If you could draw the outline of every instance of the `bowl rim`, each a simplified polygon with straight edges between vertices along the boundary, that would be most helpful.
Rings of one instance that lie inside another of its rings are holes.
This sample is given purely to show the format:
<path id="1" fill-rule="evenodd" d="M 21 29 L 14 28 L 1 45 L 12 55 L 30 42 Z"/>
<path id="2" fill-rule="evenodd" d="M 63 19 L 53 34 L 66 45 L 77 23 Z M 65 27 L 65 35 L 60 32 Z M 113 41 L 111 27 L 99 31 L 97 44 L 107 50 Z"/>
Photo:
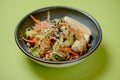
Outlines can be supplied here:
<path id="1" fill-rule="evenodd" d="M 66 64 L 76 62 L 81 60 L 85 58 L 94 52 L 100 44 L 102 39 L 102 30 L 99 24 L 96 19 L 86 12 L 80 9 L 66 6 L 49 6 L 47 7 L 41 8 L 33 11 L 28 14 L 21 19 L 19 23 L 18 23 L 16 28 L 14 34 L 15 41 L 20 50 L 26 55 L 36 61 L 43 62 L 41 63 L 54 64 Z M 19 26 L 29 15 L 37 13 L 41 11 L 45 11 L 55 9 L 55 8 L 59 8 L 70 9 L 81 13 L 88 17 L 91 21 L 92 19 L 92 22 L 96 25 L 96 29 L 97 28 L 99 32 L 98 31 L 99 35 L 98 33 L 99 36 L 99 39 L 96 44 L 94 48 L 88 52 L 87 53 L 87 54 L 81 56 L 81 57 L 71 60 L 63 61 L 58 61 L 60 62 L 56 61 L 50 61 L 44 60 L 40 58 L 38 58 L 34 56 L 25 50 L 24 49 L 20 44 L 18 39 L 17 34 Z"/>

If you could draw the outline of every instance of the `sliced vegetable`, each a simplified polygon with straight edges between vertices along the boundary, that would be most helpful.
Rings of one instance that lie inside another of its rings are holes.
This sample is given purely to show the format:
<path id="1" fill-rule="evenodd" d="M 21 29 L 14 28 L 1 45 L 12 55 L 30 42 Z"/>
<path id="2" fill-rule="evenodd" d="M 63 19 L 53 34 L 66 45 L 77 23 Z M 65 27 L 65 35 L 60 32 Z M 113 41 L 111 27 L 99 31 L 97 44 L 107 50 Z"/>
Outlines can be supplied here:
<path id="1" fill-rule="evenodd" d="M 74 52 L 79 52 L 84 51 L 84 50 L 86 46 L 86 42 L 84 41 L 80 41 L 76 40 L 73 44 L 71 48 L 72 48 L 72 50 L 76 51 Z"/>
<path id="2" fill-rule="evenodd" d="M 35 37 L 34 36 L 38 34 L 32 30 L 29 31 L 26 31 L 24 36 L 27 38 L 29 36 Z"/>
<path id="3" fill-rule="evenodd" d="M 52 54 L 54 58 L 58 61 L 62 60 L 62 57 L 56 53 L 54 53 Z"/>
<path id="4" fill-rule="evenodd" d="M 53 46 L 53 51 L 56 51 L 58 49 L 59 45 L 60 45 L 58 41 L 57 40 Z"/>
<path id="5" fill-rule="evenodd" d="M 69 35 L 69 40 L 65 40 L 63 43 L 64 46 L 71 46 L 73 44 L 74 40 L 74 39 L 73 35 Z"/>
<path id="6" fill-rule="evenodd" d="M 33 48 L 31 53 L 35 56 L 38 57 L 40 57 L 39 52 L 40 54 L 40 49 L 36 47 L 38 46 L 36 44 Z"/>

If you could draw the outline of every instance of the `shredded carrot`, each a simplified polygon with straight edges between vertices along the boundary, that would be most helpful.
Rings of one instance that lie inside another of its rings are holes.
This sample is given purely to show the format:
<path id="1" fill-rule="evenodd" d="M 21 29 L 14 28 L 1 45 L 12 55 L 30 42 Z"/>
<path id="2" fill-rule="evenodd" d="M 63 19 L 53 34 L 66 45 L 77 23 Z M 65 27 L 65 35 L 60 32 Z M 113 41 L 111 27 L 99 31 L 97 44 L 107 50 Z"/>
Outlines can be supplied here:
<path id="1" fill-rule="evenodd" d="M 77 53 L 72 51 L 71 54 L 74 56 L 79 56 L 79 54 Z"/>
<path id="2" fill-rule="evenodd" d="M 43 30 L 43 29 L 48 27 L 49 23 L 48 25 L 48 22 L 44 21 L 40 22 L 42 21 L 36 19 L 34 16 L 30 15 L 30 16 L 32 19 L 36 24 L 37 25 L 33 26 L 33 29 L 36 33 L 36 31 Z"/>
<path id="3" fill-rule="evenodd" d="M 75 32 L 75 29 L 73 29 L 69 27 L 69 31 L 71 32 Z"/>
<path id="4" fill-rule="evenodd" d="M 47 37 L 45 38 L 46 42 L 46 46 L 50 46 L 50 38 Z"/>
<path id="5" fill-rule="evenodd" d="M 32 43 L 38 42 L 40 39 L 39 38 L 35 38 L 31 40 L 27 39 L 23 37 L 21 38 L 27 42 Z"/>
<path id="6" fill-rule="evenodd" d="M 62 50 L 66 52 L 72 51 L 71 50 L 71 48 L 67 47 L 66 48 L 64 47 L 59 49 Z"/>
<path id="7" fill-rule="evenodd" d="M 38 24 L 41 24 L 40 20 L 37 20 L 34 16 L 30 15 L 30 16 L 33 20 L 34 21 Z"/>

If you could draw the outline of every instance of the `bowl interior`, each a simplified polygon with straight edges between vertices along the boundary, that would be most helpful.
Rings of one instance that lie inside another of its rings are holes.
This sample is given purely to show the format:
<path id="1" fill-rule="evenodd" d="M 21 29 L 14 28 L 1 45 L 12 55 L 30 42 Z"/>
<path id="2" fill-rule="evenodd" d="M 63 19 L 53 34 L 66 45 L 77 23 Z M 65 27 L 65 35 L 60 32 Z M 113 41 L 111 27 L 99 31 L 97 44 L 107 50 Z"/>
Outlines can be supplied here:
<path id="1" fill-rule="evenodd" d="M 101 29 L 99 25 L 96 21 L 95 19 L 85 12 L 81 10 L 76 9 L 67 7 L 46 7 L 48 8 L 43 8 L 35 11 L 25 16 L 20 22 L 17 27 L 15 32 L 15 36 L 16 42 L 21 50 L 27 55 L 37 60 L 42 61 L 42 60 L 37 58 L 33 56 L 27 51 L 27 47 L 25 43 L 23 42 L 25 41 L 20 40 L 20 35 L 25 32 L 26 28 L 29 27 L 33 26 L 34 24 L 33 20 L 28 16 L 32 15 L 36 18 L 40 20 L 46 20 L 47 18 L 47 14 L 49 10 L 50 14 L 50 19 L 61 18 L 65 16 L 68 16 L 80 22 L 90 29 L 92 33 L 92 37 L 91 42 L 90 41 L 91 46 L 88 50 L 86 54 L 81 57 L 77 59 L 71 61 L 79 60 L 87 56 L 93 52 L 98 46 L 100 43 L 102 36 Z M 53 61 L 46 61 L 44 62 L 49 62 L 54 63 Z M 62 61 L 64 62 L 63 63 L 67 62 L 72 62 L 70 61 Z M 56 63 L 62 63 L 63 62 L 55 62 Z"/>

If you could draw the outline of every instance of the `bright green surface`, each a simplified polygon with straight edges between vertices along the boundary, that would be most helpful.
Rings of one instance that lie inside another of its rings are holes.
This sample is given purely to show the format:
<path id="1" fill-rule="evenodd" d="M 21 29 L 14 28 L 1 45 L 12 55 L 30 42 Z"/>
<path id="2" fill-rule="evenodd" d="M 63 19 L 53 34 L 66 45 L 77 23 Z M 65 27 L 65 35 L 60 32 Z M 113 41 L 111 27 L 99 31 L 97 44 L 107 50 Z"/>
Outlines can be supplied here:
<path id="1" fill-rule="evenodd" d="M 120 16 L 120 0 L 0 0 L 0 52 L 0 80 L 120 80 L 120 45 Z M 18 48 L 15 42 L 14 37 L 14 31 L 16 26 L 21 19 L 23 17 L 30 12 L 37 9 L 48 6 L 54 6 L 52 5 L 70 6 L 81 9 L 89 13 L 97 19 L 101 26 L 103 31 L 103 37 L 102 42 L 99 48 L 95 51 L 93 55 L 90 56 L 85 60 L 79 64 L 76 65 L 68 68 L 61 69 L 57 69 L 44 67 L 33 62 L 26 57 Z"/>

